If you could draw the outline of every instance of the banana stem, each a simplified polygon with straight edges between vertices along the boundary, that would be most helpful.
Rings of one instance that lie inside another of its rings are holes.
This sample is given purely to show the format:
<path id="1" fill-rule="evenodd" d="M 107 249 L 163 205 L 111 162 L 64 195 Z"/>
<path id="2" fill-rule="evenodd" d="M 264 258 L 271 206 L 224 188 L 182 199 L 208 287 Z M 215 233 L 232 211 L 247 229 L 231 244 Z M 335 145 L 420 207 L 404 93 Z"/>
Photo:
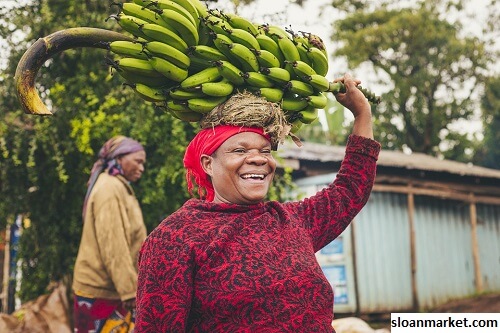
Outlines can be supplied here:
<path id="1" fill-rule="evenodd" d="M 15 80 L 16 92 L 22 107 L 27 114 L 44 115 L 52 115 L 39 96 L 35 88 L 35 79 L 39 70 L 46 60 L 63 51 L 69 49 L 83 47 L 89 47 L 107 49 L 107 42 L 118 40 L 133 40 L 133 38 L 120 33 L 103 29 L 87 27 L 78 27 L 58 31 L 45 37 L 39 39 L 30 47 L 26 51 L 21 58 L 16 69 L 14 80 Z"/>
<path id="2" fill-rule="evenodd" d="M 362 93 L 363 93 L 370 103 L 375 104 L 379 104 L 381 100 L 380 96 L 376 96 L 373 92 L 363 87 L 359 86 L 356 88 L 360 89 Z M 345 85 L 341 82 L 330 82 L 329 86 L 328 91 L 333 93 L 334 95 L 340 93 L 344 93 L 346 92 Z"/>

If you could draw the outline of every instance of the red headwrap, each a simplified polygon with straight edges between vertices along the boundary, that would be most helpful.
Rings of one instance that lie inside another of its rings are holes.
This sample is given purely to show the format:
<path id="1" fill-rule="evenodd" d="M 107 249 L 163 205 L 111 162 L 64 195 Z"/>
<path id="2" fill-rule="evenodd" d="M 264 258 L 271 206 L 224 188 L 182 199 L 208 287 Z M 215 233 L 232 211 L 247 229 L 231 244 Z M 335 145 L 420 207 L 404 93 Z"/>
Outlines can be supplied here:
<path id="1" fill-rule="evenodd" d="M 184 158 L 184 166 L 186 169 L 186 177 L 189 193 L 193 196 L 193 179 L 198 187 L 198 193 L 201 198 L 212 202 L 214 198 L 214 190 L 211 182 L 208 176 L 203 169 L 201 163 L 201 157 L 203 154 L 210 155 L 214 153 L 227 139 L 236 134 L 244 132 L 253 132 L 261 135 L 270 140 L 269 136 L 265 134 L 262 128 L 254 127 L 248 127 L 228 125 L 219 125 L 212 128 L 202 129 L 193 139 L 189 144 L 186 150 Z"/>

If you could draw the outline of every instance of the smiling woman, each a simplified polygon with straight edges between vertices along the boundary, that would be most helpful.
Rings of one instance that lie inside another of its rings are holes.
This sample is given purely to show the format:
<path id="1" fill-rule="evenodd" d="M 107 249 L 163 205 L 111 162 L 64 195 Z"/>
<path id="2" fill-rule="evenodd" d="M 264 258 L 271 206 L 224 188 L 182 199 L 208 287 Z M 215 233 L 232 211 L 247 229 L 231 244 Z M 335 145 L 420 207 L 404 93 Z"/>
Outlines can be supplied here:
<path id="1" fill-rule="evenodd" d="M 187 147 L 184 162 L 189 192 L 199 197 L 189 200 L 178 210 L 164 220 L 146 239 L 140 252 L 136 327 L 138 332 L 333 332 L 333 291 L 316 260 L 315 253 L 334 239 L 343 231 L 368 200 L 375 175 L 376 160 L 381 146 L 372 138 L 370 105 L 360 90 L 355 87 L 360 82 L 347 75 L 340 79 L 347 87 L 346 92 L 336 95 L 337 100 L 352 111 L 356 120 L 346 151 L 346 156 L 336 179 L 327 189 L 304 201 L 288 202 L 264 201 L 276 170 L 276 163 L 271 154 L 289 133 L 291 127 L 284 119 L 282 110 L 275 104 L 248 93 L 238 93 L 206 115 L 200 123 L 202 128 Z"/>

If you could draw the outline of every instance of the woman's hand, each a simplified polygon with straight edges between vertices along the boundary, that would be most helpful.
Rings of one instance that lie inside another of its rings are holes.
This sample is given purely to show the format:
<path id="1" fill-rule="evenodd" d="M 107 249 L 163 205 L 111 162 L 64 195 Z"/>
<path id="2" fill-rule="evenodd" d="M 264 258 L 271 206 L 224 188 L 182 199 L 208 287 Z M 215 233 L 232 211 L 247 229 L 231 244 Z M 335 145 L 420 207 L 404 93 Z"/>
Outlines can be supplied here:
<path id="1" fill-rule="evenodd" d="M 345 85 L 346 91 L 343 93 L 337 93 L 335 96 L 338 102 L 348 109 L 353 113 L 355 119 L 352 134 L 367 137 L 373 139 L 371 107 L 368 100 L 364 95 L 357 87 L 362 81 L 355 79 L 349 74 L 345 74 L 342 78 L 335 79 L 334 82 L 341 82 Z"/>

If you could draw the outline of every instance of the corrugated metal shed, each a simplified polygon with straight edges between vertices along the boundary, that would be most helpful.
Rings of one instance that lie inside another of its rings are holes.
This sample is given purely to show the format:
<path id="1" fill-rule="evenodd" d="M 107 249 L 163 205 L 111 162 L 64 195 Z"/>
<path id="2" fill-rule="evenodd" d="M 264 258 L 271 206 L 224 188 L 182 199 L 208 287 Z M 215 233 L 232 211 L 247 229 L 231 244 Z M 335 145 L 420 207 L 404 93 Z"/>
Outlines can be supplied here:
<path id="1" fill-rule="evenodd" d="M 392 151 L 382 151 L 379 157 L 376 182 L 370 200 L 343 235 L 351 240 L 344 243 L 343 253 L 337 256 L 337 266 L 345 265 L 346 274 L 340 287 L 336 281 L 331 282 L 336 292 L 348 292 L 348 302 L 336 305 L 336 312 L 366 314 L 429 309 L 449 300 L 468 296 L 479 292 L 500 291 L 500 171 L 451 161 L 442 160 L 422 154 L 408 154 Z M 319 145 L 305 142 L 302 148 L 289 144 L 278 152 L 283 164 L 294 166 L 294 178 L 301 191 L 309 196 L 332 181 L 344 155 L 345 147 Z M 324 263 L 325 257 L 318 255 L 320 264 Z"/>
<path id="2" fill-rule="evenodd" d="M 449 160 L 445 160 L 419 153 L 406 154 L 399 151 L 382 150 L 379 156 L 378 165 L 382 167 L 391 167 L 401 169 L 410 170 L 440 172 L 456 175 L 500 179 L 500 170 L 491 169 Z M 332 163 L 337 163 L 341 162 L 345 154 L 345 147 L 341 146 L 329 146 L 315 143 L 303 142 L 303 147 L 298 147 L 293 143 L 286 141 L 280 148 L 278 152 L 281 158 L 290 159 L 297 159 L 303 161 L 308 161 Z"/>

